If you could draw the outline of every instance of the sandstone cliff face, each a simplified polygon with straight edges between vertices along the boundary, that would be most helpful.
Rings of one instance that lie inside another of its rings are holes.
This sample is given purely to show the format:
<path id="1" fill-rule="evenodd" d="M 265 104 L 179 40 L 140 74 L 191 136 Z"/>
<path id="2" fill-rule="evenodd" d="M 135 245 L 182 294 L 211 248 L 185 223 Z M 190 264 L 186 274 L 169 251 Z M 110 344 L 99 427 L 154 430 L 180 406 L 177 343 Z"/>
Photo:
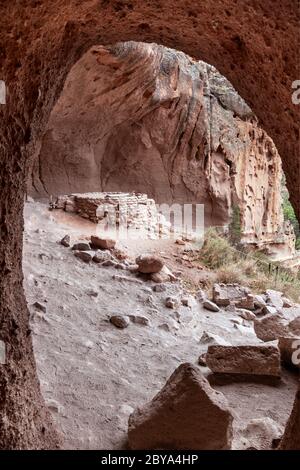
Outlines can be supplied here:
<path id="1" fill-rule="evenodd" d="M 138 191 L 146 193 L 158 202 L 204 203 L 206 225 L 224 226 L 230 222 L 234 206 L 239 208 L 244 241 L 257 244 L 272 243 L 281 248 L 286 246 L 286 236 L 283 231 L 280 188 L 282 176 L 281 160 L 272 139 L 258 126 L 256 117 L 226 79 L 212 66 L 193 60 L 183 53 L 154 44 L 129 42 L 110 47 L 93 47 L 72 69 L 65 84 L 63 92 L 52 113 L 33 168 L 30 192 L 34 195 L 54 195 L 70 192 L 103 191 Z"/>

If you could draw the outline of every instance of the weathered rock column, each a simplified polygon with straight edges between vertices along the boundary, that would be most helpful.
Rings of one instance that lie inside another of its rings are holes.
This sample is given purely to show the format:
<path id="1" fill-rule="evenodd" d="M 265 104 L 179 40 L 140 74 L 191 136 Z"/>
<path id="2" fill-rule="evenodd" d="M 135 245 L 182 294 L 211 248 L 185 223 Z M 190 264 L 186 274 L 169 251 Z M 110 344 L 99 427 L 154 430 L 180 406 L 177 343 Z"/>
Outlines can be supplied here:
<path id="1" fill-rule="evenodd" d="M 285 432 L 279 448 L 281 450 L 300 450 L 300 385 L 297 393 L 292 413 L 287 424 Z"/>
<path id="2" fill-rule="evenodd" d="M 32 341 L 29 326 L 29 315 L 23 290 L 22 257 L 23 200 L 24 194 L 24 169 L 22 165 L 22 155 L 16 144 L 12 145 L 0 154 L 0 186 L 1 190 L 0 209 L 0 339 L 5 345 L 6 352 L 5 363 L 0 365 L 0 449 L 46 449 L 58 447 L 58 439 L 48 411 L 45 406 L 40 392 L 33 352 Z M 10 142 L 16 141 L 16 136 L 9 134 Z"/>

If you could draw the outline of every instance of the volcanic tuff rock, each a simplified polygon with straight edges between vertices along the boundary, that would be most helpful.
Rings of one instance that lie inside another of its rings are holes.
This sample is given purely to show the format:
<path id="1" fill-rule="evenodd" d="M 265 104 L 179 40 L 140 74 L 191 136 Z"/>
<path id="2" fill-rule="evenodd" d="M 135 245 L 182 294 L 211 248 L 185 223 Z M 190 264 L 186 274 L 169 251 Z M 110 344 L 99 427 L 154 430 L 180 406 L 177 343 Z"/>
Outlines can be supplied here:
<path id="1" fill-rule="evenodd" d="M 230 449 L 232 437 L 232 424 L 233 418 L 229 410 L 226 399 L 223 394 L 212 389 L 202 374 L 200 368 L 186 362 L 177 368 L 161 391 L 155 396 L 151 402 L 135 410 L 129 419 L 129 427 L 128 431 L 129 445 L 131 449 L 176 449 L 213 450 Z"/>
<path id="2" fill-rule="evenodd" d="M 267 315 L 262 318 L 257 318 L 254 322 L 254 329 L 256 334 L 258 338 L 265 342 L 277 340 L 281 337 L 287 337 L 300 336 L 300 316 L 296 317 L 294 320 L 290 321 L 278 314 L 271 313 Z"/>
<path id="3" fill-rule="evenodd" d="M 241 286 L 237 284 L 214 284 L 213 289 L 213 299 L 215 303 L 219 306 L 228 306 L 232 304 L 240 308 L 244 308 L 252 310 L 254 309 L 254 298 L 249 288 Z"/>
<path id="4" fill-rule="evenodd" d="M 158 202 L 196 202 L 205 204 L 206 224 L 211 225 L 225 225 L 229 223 L 234 208 L 239 207 L 243 240 L 247 243 L 272 245 L 271 254 L 284 249 L 287 255 L 293 251 L 293 234 L 284 226 L 279 187 L 282 177 L 281 161 L 273 142 L 258 125 L 254 114 L 229 83 L 215 68 L 200 61 L 195 61 L 183 53 L 153 44 L 129 42 L 109 47 L 95 46 L 80 59 L 70 72 L 61 96 L 51 115 L 47 130 L 40 144 L 40 152 L 32 169 L 30 192 L 34 194 L 54 194 L 78 191 L 144 191 Z"/>
<path id="5" fill-rule="evenodd" d="M 280 447 L 281 450 L 300 450 L 300 387 L 296 396 L 293 410 L 289 420 L 287 424 L 286 428 Z"/>
<path id="6" fill-rule="evenodd" d="M 280 352 L 277 346 L 264 344 L 262 345 L 230 346 L 214 345 L 209 346 L 206 356 L 206 362 L 208 367 L 215 373 L 234 374 L 259 375 L 279 377 L 281 373 L 280 360 Z"/>
<path id="7" fill-rule="evenodd" d="M 146 273 L 150 274 L 153 273 L 157 273 L 161 271 L 164 265 L 164 261 L 158 256 L 150 254 L 142 254 L 136 258 L 136 262 L 138 266 L 138 271 L 142 273 Z"/>
<path id="8" fill-rule="evenodd" d="M 299 74 L 299 3 L 292 1 L 258 0 L 240 3 L 235 0 L 188 2 L 182 0 L 128 1 L 63 0 L 50 2 L 28 0 L 22 2 L 0 1 L 0 42 L 4 47 L 1 52 L 1 77 L 8 85 L 9 97 L 7 105 L 0 107 L 1 121 L 0 183 L 1 191 L 1 235 L 0 266 L 10 274 L 1 277 L 0 292 L 0 320 L 2 331 L 10 346 L 7 366 L 2 368 L 0 377 L 3 403 L 0 410 L 0 449 L 11 449 L 52 449 L 58 446 L 50 420 L 44 409 L 35 370 L 25 297 L 22 291 L 22 240 L 24 188 L 33 148 L 45 125 L 52 107 L 61 91 L 66 76 L 72 65 L 89 46 L 96 43 L 114 44 L 118 38 L 154 41 L 184 50 L 196 57 L 218 65 L 237 85 L 242 95 L 254 106 L 264 125 L 276 140 L 282 152 L 288 177 L 288 185 L 296 208 L 300 216 L 299 153 L 299 124 L 300 108 L 291 101 L 292 83 Z M 17 318 L 18 335 L 12 325 Z"/>

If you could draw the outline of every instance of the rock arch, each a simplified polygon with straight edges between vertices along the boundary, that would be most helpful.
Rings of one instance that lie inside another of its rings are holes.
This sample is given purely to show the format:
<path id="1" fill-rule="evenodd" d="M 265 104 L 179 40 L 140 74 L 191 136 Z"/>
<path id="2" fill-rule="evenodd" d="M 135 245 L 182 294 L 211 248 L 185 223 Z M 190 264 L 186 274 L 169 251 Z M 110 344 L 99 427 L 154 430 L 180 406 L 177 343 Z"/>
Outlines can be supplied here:
<path id="1" fill-rule="evenodd" d="M 261 120 L 262 125 L 275 142 L 282 157 L 292 201 L 300 215 L 299 127 L 300 107 L 292 103 L 292 83 L 300 77 L 299 50 L 299 4 L 293 0 L 281 0 L 275 4 L 272 0 L 224 0 L 187 1 L 155 0 L 143 2 L 139 0 L 67 0 L 57 0 L 50 2 L 39 0 L 29 0 L 25 2 L 2 2 L 0 9 L 0 79 L 5 81 L 7 88 L 6 105 L 0 105 L 1 128 L 0 133 L 0 264 L 1 268 L 0 289 L 0 339 L 6 343 L 7 362 L 0 366 L 0 448 L 45 448 L 57 445 L 58 440 L 43 405 L 36 376 L 27 311 L 22 285 L 22 212 L 26 178 L 30 160 L 34 152 L 36 142 L 45 128 L 50 113 L 61 91 L 66 77 L 72 65 L 94 44 L 110 44 L 120 41 L 133 40 L 158 43 L 178 49 L 214 65 L 229 79 Z"/>

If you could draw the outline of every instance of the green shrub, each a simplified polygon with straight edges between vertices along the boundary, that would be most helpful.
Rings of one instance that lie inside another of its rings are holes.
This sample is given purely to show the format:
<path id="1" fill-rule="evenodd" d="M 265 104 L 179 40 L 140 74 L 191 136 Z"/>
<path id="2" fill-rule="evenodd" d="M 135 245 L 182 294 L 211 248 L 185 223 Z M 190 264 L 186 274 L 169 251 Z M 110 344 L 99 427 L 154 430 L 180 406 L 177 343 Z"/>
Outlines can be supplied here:
<path id="1" fill-rule="evenodd" d="M 235 205 L 236 206 L 233 206 L 232 212 L 231 221 L 229 225 L 229 238 L 231 243 L 236 246 L 239 246 L 241 241 L 242 236 L 241 221 L 240 211 L 239 206 Z"/>
<path id="2" fill-rule="evenodd" d="M 234 248 L 230 244 L 228 240 L 217 233 L 215 229 L 211 228 L 206 231 L 205 236 L 203 247 L 200 251 L 200 259 L 208 268 L 212 269 L 216 269 L 227 264 L 230 264 L 234 262 L 236 258 L 236 254 Z"/>
<path id="3" fill-rule="evenodd" d="M 295 234 L 296 238 L 296 249 L 300 251 L 300 226 L 296 216 L 295 213 L 294 209 L 289 199 L 289 194 L 284 181 L 282 184 L 282 198 L 283 202 L 282 207 L 285 221 L 290 221 L 294 229 Z"/>

